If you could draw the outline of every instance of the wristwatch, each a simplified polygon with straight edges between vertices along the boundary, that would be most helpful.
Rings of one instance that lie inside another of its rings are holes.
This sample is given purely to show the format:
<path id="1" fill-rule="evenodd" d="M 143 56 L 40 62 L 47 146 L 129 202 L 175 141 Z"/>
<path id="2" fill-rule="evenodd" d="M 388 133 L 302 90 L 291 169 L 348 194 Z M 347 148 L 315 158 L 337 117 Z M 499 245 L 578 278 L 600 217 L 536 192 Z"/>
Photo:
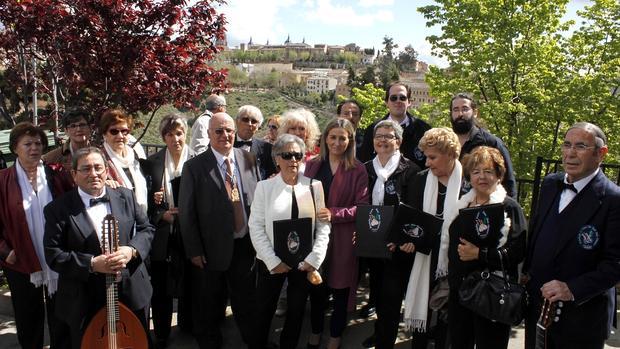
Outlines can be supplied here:
<path id="1" fill-rule="evenodd" d="M 135 247 L 129 246 L 132 250 L 132 259 L 133 259 L 137 258 L 138 254 L 137 249 L 133 248 Z"/>

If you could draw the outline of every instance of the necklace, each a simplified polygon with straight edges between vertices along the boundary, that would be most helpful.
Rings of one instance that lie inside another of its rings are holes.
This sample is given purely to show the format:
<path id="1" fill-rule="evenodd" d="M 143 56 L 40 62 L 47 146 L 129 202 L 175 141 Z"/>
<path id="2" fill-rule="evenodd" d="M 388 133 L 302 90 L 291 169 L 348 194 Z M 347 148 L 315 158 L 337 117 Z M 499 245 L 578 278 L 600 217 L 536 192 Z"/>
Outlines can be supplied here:
<path id="1" fill-rule="evenodd" d="M 478 203 L 478 198 L 476 195 L 474 205 L 477 206 L 481 206 L 486 204 L 489 203 L 490 199 L 490 198 L 485 201 L 481 203 Z"/>

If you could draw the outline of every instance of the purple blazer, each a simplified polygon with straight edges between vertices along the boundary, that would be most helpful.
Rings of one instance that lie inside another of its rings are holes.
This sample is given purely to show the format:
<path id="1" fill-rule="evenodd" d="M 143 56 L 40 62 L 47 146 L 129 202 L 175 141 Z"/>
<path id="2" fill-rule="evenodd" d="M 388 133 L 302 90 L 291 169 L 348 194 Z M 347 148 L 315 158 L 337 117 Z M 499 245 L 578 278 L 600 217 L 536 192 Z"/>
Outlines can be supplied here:
<path id="1" fill-rule="evenodd" d="M 333 178 L 326 207 L 331 211 L 331 222 L 332 228 L 330 238 L 330 244 L 327 252 L 328 268 L 328 286 L 335 289 L 341 289 L 349 287 L 355 289 L 357 285 L 358 271 L 358 262 L 354 252 L 354 248 L 352 240 L 355 227 L 355 218 L 357 205 L 367 205 L 369 201 L 368 188 L 368 176 L 364 165 L 356 160 L 355 167 L 346 171 L 343 163 L 339 166 Z M 306 163 L 305 176 L 315 179 L 322 163 L 319 157 Z"/>

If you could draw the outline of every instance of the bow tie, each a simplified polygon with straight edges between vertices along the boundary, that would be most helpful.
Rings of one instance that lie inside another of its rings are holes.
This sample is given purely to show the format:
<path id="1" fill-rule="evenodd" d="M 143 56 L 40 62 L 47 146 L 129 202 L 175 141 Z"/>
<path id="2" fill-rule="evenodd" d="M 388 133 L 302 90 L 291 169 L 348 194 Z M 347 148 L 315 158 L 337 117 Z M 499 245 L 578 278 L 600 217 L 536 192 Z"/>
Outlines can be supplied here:
<path id="1" fill-rule="evenodd" d="M 570 184 L 563 182 L 561 182 L 561 189 L 563 190 L 567 189 L 573 191 L 576 195 L 578 192 L 574 184 Z"/>
<path id="2" fill-rule="evenodd" d="M 99 198 L 90 199 L 90 207 L 94 206 L 100 203 L 102 203 L 109 202 L 110 200 L 108 195 L 107 194 Z"/>
<path id="3" fill-rule="evenodd" d="M 252 141 L 250 140 L 244 141 L 246 140 L 238 140 L 234 142 L 234 147 L 239 147 L 246 146 L 251 147 L 252 145 Z"/>

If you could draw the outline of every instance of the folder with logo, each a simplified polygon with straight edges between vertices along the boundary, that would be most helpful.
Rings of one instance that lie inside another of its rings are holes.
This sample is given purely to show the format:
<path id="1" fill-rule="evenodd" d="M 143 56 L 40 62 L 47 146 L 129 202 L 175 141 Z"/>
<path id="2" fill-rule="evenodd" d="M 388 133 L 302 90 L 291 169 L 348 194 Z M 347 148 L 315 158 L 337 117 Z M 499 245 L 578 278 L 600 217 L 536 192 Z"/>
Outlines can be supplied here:
<path id="1" fill-rule="evenodd" d="M 273 222 L 274 251 L 281 260 L 291 268 L 296 269 L 299 263 L 305 259 L 312 250 L 312 242 L 313 238 L 312 225 L 312 218 L 300 218 L 296 219 L 278 220 Z"/>
<path id="2" fill-rule="evenodd" d="M 438 243 L 443 220 L 433 215 L 406 204 L 400 202 L 396 215 L 391 233 L 389 237 L 389 241 L 399 245 L 406 243 L 413 243 L 418 251 L 428 254 L 434 246 Z"/>
<path id="3" fill-rule="evenodd" d="M 461 237 L 479 247 L 485 247 L 497 243 L 501 236 L 501 230 L 504 224 L 504 206 L 501 202 L 497 204 L 493 204 L 461 209 L 459 212 L 459 220 L 461 223 Z"/>
<path id="4" fill-rule="evenodd" d="M 356 255 L 360 257 L 383 258 L 391 258 L 391 253 L 387 247 L 387 235 L 390 229 L 394 213 L 394 206 L 365 205 L 357 206 L 356 217 L 356 234 L 355 247 Z"/>

